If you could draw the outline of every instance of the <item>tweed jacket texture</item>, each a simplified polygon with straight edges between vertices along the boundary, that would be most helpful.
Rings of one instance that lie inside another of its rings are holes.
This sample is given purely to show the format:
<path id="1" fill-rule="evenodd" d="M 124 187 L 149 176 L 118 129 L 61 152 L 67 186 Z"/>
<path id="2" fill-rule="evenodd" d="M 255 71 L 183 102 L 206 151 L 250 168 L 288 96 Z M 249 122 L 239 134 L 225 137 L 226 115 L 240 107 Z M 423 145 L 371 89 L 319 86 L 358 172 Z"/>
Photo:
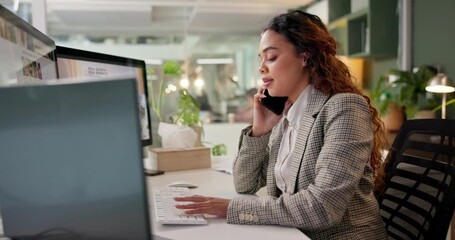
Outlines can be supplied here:
<path id="1" fill-rule="evenodd" d="M 236 197 L 229 203 L 227 218 L 228 223 L 239 224 L 281 225 L 298 228 L 312 239 L 387 239 L 384 225 L 380 217 L 378 204 L 373 194 L 373 171 L 369 164 L 370 156 L 373 145 L 373 127 L 367 102 L 362 96 L 349 93 L 342 93 L 329 96 L 315 89 L 309 100 L 308 108 L 303 112 L 294 149 L 288 161 L 292 161 L 291 175 L 292 179 L 290 188 L 294 189 L 293 193 L 281 193 L 276 185 L 274 169 L 281 140 L 283 119 L 266 135 L 259 137 L 249 137 L 250 127 L 243 130 L 240 138 L 238 155 L 234 162 L 234 183 L 237 193 L 254 194 L 261 188 L 267 186 L 267 196 L 254 198 Z"/>

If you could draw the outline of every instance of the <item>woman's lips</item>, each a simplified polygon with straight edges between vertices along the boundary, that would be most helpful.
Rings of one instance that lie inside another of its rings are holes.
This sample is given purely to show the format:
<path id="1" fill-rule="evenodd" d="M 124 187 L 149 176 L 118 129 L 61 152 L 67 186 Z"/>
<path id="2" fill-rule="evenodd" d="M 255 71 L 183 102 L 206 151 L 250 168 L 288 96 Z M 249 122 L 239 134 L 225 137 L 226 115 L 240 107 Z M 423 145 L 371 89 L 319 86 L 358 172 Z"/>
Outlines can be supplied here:
<path id="1" fill-rule="evenodd" d="M 273 79 L 269 78 L 262 78 L 263 84 L 264 87 L 268 87 L 271 83 Z"/>

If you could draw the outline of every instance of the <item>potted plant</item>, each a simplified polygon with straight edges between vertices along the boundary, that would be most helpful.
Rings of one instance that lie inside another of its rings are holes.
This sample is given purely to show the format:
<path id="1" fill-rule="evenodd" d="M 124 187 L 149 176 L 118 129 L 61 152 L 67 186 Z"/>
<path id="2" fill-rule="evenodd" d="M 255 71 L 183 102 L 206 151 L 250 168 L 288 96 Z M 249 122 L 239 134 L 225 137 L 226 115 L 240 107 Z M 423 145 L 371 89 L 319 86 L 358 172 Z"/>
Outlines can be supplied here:
<path id="1" fill-rule="evenodd" d="M 151 94 L 150 98 L 152 111 L 156 114 L 160 122 L 158 128 L 158 133 L 161 137 L 163 147 L 185 147 L 202 146 L 201 141 L 202 124 L 199 119 L 200 103 L 189 93 L 187 89 L 183 89 L 179 90 L 178 101 L 178 106 L 175 112 L 168 117 L 163 116 L 163 107 L 164 97 L 166 93 L 170 93 L 167 88 L 170 88 L 166 84 L 167 77 L 176 77 L 180 76 L 182 72 L 179 64 L 175 62 L 171 61 L 165 63 L 163 67 L 163 73 L 158 83 L 158 89 L 154 89 L 152 84 L 150 84 Z M 190 146 L 191 142 L 195 142 L 194 146 Z M 173 92 L 178 88 L 174 86 Z"/>
<path id="2" fill-rule="evenodd" d="M 376 85 L 370 95 L 373 103 L 379 112 L 384 123 L 386 130 L 393 133 L 398 131 L 402 124 L 405 120 L 405 116 L 403 107 L 397 104 L 395 98 L 397 89 L 392 87 L 389 83 L 389 77 L 381 76 L 379 80 L 376 83 Z"/>
<path id="3" fill-rule="evenodd" d="M 410 119 L 414 118 L 419 111 L 424 110 L 430 110 L 438 105 L 436 100 L 433 94 L 429 93 L 425 90 L 429 79 L 431 79 L 437 72 L 433 67 L 427 66 L 420 66 L 422 67 L 416 68 L 412 71 L 390 70 L 387 76 L 381 76 L 376 85 L 371 95 L 374 104 L 382 115 L 387 114 L 391 105 L 395 105 L 405 110 L 406 118 Z"/>

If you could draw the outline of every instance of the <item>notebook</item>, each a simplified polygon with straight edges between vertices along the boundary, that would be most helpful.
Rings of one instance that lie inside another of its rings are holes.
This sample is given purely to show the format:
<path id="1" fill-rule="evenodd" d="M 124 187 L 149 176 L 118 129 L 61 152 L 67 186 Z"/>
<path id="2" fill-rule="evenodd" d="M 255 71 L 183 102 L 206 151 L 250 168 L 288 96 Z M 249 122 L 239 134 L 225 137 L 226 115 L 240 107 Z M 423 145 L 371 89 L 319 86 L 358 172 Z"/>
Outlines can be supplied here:
<path id="1" fill-rule="evenodd" d="M 137 102 L 137 91 L 134 79 L 122 79 L 118 80 L 89 81 L 60 83 L 44 83 L 36 85 L 0 87 L 0 211 L 3 221 L 5 235 L 14 238 L 27 237 L 45 239 L 151 239 L 151 233 L 145 181 L 143 170 L 141 141 Z"/>

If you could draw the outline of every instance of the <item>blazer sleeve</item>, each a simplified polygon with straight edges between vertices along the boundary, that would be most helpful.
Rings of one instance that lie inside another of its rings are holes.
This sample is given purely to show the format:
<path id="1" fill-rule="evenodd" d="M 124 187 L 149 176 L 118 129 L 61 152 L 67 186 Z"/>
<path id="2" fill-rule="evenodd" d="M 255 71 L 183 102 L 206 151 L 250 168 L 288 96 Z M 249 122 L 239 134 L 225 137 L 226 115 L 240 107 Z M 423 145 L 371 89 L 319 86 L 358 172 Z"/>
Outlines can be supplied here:
<path id="1" fill-rule="evenodd" d="M 250 137 L 251 126 L 242 131 L 239 143 L 239 150 L 233 166 L 233 175 L 237 177 L 234 178 L 234 186 L 237 192 L 243 194 L 255 194 L 258 190 L 266 185 L 266 180 L 268 161 L 268 141 L 270 137 L 270 133 L 260 137 Z"/>
<path id="2" fill-rule="evenodd" d="M 300 189 L 294 194 L 284 193 L 278 197 L 268 196 L 253 198 L 237 197 L 232 200 L 228 208 L 227 222 L 238 224 L 258 224 L 281 225 L 310 230 L 319 230 L 328 228 L 341 222 L 350 204 L 355 192 L 359 190 L 360 180 L 366 168 L 368 168 L 373 139 L 372 124 L 368 105 L 362 96 L 352 94 L 336 94 L 321 109 L 314 127 L 322 127 L 324 136 L 319 140 L 317 136 L 313 137 L 314 142 L 309 142 L 303 157 L 304 161 L 307 152 L 318 151 L 312 146 L 321 145 L 319 154 L 315 154 L 316 158 L 315 175 L 314 182 L 307 187 Z M 304 177 L 300 171 L 299 178 Z"/>

